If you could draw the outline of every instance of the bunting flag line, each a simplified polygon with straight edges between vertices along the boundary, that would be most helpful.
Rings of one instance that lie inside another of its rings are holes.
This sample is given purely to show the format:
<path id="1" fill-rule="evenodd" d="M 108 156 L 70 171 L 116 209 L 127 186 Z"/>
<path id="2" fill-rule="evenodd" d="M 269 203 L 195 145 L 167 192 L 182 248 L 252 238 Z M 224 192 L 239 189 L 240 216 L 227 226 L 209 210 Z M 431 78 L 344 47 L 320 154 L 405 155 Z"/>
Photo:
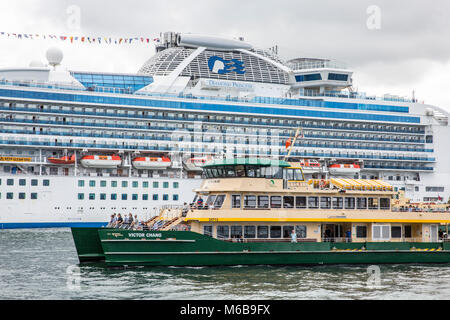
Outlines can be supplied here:
<path id="1" fill-rule="evenodd" d="M 61 35 L 58 36 L 53 34 L 34 34 L 16 33 L 0 31 L 0 38 L 16 39 L 23 40 L 35 40 L 48 39 L 75 44 L 73 43 L 106 44 L 110 45 L 113 44 L 117 45 L 120 44 L 151 44 L 160 42 L 160 38 L 142 37 L 122 37 L 118 38 L 114 37 L 93 37 L 83 36 Z"/>

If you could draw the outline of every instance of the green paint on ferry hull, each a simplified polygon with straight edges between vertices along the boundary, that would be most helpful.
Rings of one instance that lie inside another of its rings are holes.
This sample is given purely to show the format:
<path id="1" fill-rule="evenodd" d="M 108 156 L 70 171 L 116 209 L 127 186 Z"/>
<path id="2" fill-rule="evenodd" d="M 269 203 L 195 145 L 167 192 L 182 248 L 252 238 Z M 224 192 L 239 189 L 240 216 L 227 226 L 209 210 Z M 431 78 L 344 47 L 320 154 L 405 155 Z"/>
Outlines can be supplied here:
<path id="1" fill-rule="evenodd" d="M 71 228 L 72 234 L 80 263 L 89 262 L 103 261 L 105 258 L 101 244 L 98 231 L 102 228 L 76 228 Z"/>
<path id="2" fill-rule="evenodd" d="M 182 231 L 137 231 L 106 229 L 99 229 L 98 232 L 107 266 L 205 266 L 228 265 L 310 265 L 333 264 L 376 264 L 419 263 L 450 263 L 450 245 L 446 243 L 397 243 L 393 242 L 373 243 L 335 243 L 325 242 L 321 243 L 259 242 L 237 243 L 218 240 L 197 233 Z"/>

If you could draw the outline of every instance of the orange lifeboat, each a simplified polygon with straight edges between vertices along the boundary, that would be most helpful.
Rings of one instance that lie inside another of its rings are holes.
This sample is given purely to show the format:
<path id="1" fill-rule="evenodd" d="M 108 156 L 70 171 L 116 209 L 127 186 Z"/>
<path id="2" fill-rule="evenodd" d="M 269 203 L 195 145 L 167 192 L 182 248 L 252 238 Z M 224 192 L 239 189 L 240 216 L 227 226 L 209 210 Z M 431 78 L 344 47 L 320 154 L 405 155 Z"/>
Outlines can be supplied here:
<path id="1" fill-rule="evenodd" d="M 75 163 L 75 155 L 71 155 L 73 156 L 64 156 L 60 158 L 50 157 L 46 159 L 50 162 L 50 163 L 64 165 L 71 165 Z"/>
<path id="2" fill-rule="evenodd" d="M 314 159 L 302 159 L 299 164 L 302 169 L 303 172 L 306 173 L 311 173 L 320 172 L 321 166 L 320 162 Z"/>
<path id="3" fill-rule="evenodd" d="M 116 168 L 121 165 L 122 161 L 120 157 L 115 155 L 111 156 L 97 155 L 87 155 L 82 157 L 81 161 L 81 165 L 87 168 Z"/>
<path id="4" fill-rule="evenodd" d="M 207 162 L 211 160 L 206 157 L 201 157 L 197 158 L 191 158 L 184 161 L 183 160 L 183 165 L 186 171 L 202 171 L 202 168 L 206 163 Z"/>
<path id="5" fill-rule="evenodd" d="M 360 165 L 356 164 L 333 164 L 329 166 L 329 171 L 331 174 L 338 175 L 347 175 L 359 173 L 361 169 Z"/>
<path id="6" fill-rule="evenodd" d="M 171 166 L 171 159 L 167 157 L 138 157 L 132 160 L 132 162 L 133 166 L 137 169 L 165 169 Z"/>

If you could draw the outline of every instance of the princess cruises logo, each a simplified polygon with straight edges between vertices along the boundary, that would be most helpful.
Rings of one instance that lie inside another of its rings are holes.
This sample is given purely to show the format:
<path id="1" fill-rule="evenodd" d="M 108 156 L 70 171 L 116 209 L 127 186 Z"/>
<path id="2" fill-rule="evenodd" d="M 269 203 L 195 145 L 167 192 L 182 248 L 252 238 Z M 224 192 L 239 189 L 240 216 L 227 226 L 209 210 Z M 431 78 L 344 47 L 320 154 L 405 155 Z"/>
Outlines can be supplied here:
<path id="1" fill-rule="evenodd" d="M 220 74 L 224 74 L 234 72 L 238 74 L 244 74 L 245 72 L 245 67 L 243 62 L 239 60 L 235 59 L 227 60 L 217 56 L 213 56 L 209 58 L 208 63 L 209 68 L 212 73 Z"/>

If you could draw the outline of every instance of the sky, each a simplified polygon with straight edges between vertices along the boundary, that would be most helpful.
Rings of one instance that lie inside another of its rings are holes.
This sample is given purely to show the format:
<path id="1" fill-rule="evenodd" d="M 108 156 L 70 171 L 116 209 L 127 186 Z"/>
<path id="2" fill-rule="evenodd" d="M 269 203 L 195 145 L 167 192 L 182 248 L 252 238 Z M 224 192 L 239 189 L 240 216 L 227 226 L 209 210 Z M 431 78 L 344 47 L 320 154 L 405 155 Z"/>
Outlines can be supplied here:
<path id="1" fill-rule="evenodd" d="M 133 37 L 156 38 L 162 32 L 168 31 L 213 34 L 235 37 L 242 36 L 246 41 L 259 48 L 269 48 L 277 44 L 281 58 L 286 60 L 298 57 L 310 57 L 329 58 L 344 62 L 352 69 L 355 89 L 373 95 L 392 94 L 411 98 L 413 90 L 419 101 L 439 106 L 450 111 L 450 4 L 449 0 L 379 0 L 229 0 L 225 1 L 209 0 L 128 0 L 124 1 L 84 0 L 15 0 L 11 1 L 0 1 L 0 32 L 35 34 L 50 34 L 72 36 L 115 37 Z M 49 47 L 57 46 L 64 51 L 63 65 L 71 70 L 134 73 L 154 54 L 154 45 L 140 43 L 121 45 L 74 43 L 52 40 L 19 40 L 0 36 L 0 67 L 24 67 L 34 60 L 46 62 L 45 53 Z"/>

